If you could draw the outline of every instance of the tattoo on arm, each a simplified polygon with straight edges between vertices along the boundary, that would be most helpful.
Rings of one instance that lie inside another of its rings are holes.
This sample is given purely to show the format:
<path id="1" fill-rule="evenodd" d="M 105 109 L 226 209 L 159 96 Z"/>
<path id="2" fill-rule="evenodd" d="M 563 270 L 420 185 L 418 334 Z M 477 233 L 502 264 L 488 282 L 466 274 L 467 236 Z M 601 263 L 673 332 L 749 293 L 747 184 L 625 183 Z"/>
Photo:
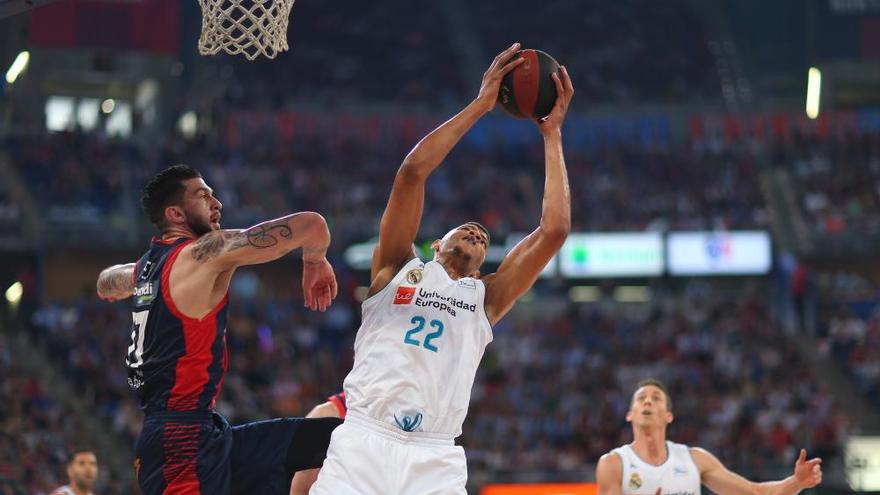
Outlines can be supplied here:
<path id="1" fill-rule="evenodd" d="M 133 267 L 128 265 L 122 265 L 104 270 L 99 276 L 97 286 L 99 294 L 106 296 L 122 297 L 132 295 L 134 291 Z"/>
<path id="2" fill-rule="evenodd" d="M 287 224 L 278 224 L 273 226 L 257 225 L 245 231 L 248 243 L 255 248 L 268 248 L 277 245 L 279 241 L 275 234 L 285 239 L 290 239 L 293 234 L 292 230 Z M 277 233 L 272 232 L 277 229 Z"/>
<path id="3" fill-rule="evenodd" d="M 294 235 L 292 230 L 287 224 L 278 224 L 270 226 L 258 225 L 243 231 L 221 231 L 209 233 L 199 238 L 193 248 L 192 255 L 196 261 L 205 262 L 225 252 L 230 252 L 248 246 L 258 249 L 264 249 L 274 247 L 280 242 L 279 238 L 289 240 Z"/>

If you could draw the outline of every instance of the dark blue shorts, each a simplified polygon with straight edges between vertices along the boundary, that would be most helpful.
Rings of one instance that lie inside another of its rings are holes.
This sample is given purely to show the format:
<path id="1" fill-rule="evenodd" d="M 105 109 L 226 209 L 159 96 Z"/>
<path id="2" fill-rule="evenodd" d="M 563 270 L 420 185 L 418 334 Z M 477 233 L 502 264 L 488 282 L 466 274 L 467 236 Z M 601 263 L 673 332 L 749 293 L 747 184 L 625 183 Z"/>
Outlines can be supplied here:
<path id="1" fill-rule="evenodd" d="M 233 427 L 219 414 L 207 412 L 165 412 L 147 414 L 143 428 L 135 446 L 135 467 L 139 485 L 144 495 L 223 495 L 227 494 L 288 495 L 292 475 L 288 453 L 297 431 L 305 424 L 308 429 L 316 430 L 314 420 L 299 418 L 284 418 L 255 422 Z M 325 456 L 331 428 L 326 431 L 326 445 L 323 431 L 318 435 L 307 435 L 309 445 L 297 445 L 296 449 L 303 449 L 309 458 L 320 464 Z M 305 469 L 316 466 L 301 466 L 293 469 Z"/>

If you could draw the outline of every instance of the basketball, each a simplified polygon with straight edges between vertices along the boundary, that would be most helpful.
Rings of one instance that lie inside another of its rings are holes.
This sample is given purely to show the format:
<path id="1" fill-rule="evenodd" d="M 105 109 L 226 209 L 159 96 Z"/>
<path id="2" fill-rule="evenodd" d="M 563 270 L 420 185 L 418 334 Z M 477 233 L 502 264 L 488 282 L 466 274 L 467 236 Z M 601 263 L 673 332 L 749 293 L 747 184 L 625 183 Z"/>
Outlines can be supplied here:
<path id="1" fill-rule="evenodd" d="M 559 72 L 559 65 L 553 57 L 543 51 L 532 49 L 519 50 L 513 60 L 520 56 L 526 59 L 520 66 L 505 75 L 501 83 L 498 100 L 506 111 L 514 117 L 540 119 L 545 117 L 552 111 L 557 95 L 556 86 L 550 74 Z"/>

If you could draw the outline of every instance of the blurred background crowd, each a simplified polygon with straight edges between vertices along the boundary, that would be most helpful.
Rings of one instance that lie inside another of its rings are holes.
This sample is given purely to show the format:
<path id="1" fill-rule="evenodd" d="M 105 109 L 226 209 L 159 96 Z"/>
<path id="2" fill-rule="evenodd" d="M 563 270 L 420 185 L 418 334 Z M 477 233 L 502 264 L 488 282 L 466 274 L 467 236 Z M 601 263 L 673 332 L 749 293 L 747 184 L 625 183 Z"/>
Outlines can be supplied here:
<path id="1" fill-rule="evenodd" d="M 63 470 L 70 446 L 93 445 L 101 465 L 97 494 L 137 494 L 130 459 L 142 418 L 122 367 L 132 322 L 127 306 L 97 301 L 93 283 L 100 267 L 137 259 L 153 232 L 138 208 L 140 189 L 159 169 L 184 162 L 200 170 L 223 203 L 224 227 L 242 227 L 294 211 L 318 210 L 330 224 L 340 297 L 325 315 L 302 311 L 297 259 L 238 272 L 231 289 L 228 374 L 216 406 L 233 424 L 271 417 L 301 415 L 340 389 L 349 368 L 368 273 L 364 268 L 397 166 L 416 141 L 476 95 L 480 75 L 493 55 L 514 41 L 549 52 L 569 68 L 577 92 L 564 131 L 574 233 L 711 233 L 764 232 L 772 241 L 769 268 L 738 272 L 573 275 L 554 268 L 498 326 L 480 369 L 460 444 L 467 448 L 471 491 L 491 482 L 592 481 L 597 457 L 631 438 L 624 418 L 635 382 L 651 376 L 667 381 L 676 409 L 670 439 L 707 448 L 735 471 L 759 480 L 787 477 L 800 447 L 825 460 L 827 494 L 855 487 L 846 447 L 852 437 L 880 433 L 880 323 L 876 261 L 880 236 L 880 7 L 828 0 L 739 1 L 549 0 L 525 3 L 516 13 L 504 2 L 335 2 L 333 8 L 302 0 L 292 10 L 289 52 L 272 61 L 197 55 L 199 11 L 195 3 L 152 0 L 123 4 L 109 0 L 63 0 L 0 20 L 0 67 L 27 49 L 30 66 L 0 90 L 0 290 L 6 290 L 0 339 L 0 494 L 46 494 L 67 481 Z M 538 225 L 543 184 L 543 147 L 532 123 L 514 120 L 497 110 L 474 127 L 430 180 L 420 243 L 428 242 L 466 219 L 487 225 L 498 246 Z M 822 66 L 825 82 L 819 116 L 802 115 L 808 67 Z M 716 262 L 737 246 L 705 249 Z"/>

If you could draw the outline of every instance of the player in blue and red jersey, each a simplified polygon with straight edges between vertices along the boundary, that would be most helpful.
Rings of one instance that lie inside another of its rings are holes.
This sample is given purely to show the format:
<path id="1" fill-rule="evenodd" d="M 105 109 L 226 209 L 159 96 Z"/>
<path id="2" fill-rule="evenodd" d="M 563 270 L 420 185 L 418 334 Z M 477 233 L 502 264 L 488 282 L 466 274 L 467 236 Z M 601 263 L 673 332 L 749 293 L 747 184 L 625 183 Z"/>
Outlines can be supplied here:
<path id="1" fill-rule="evenodd" d="M 145 415 L 144 426 L 135 446 L 137 478 L 143 494 L 287 494 L 294 471 L 319 467 L 323 463 L 332 430 L 341 422 L 335 418 L 308 419 L 282 418 L 232 427 L 213 408 L 227 368 L 226 332 L 229 282 L 238 266 L 269 262 L 302 247 L 304 298 L 309 309 L 324 311 L 337 294 L 335 275 L 325 256 L 331 238 L 323 216 L 310 212 L 295 213 L 242 230 L 220 230 L 222 205 L 198 172 L 188 166 L 177 165 L 160 172 L 144 189 L 142 203 L 146 214 L 160 232 L 138 263 L 114 266 L 102 271 L 97 282 L 98 296 L 111 301 L 132 297 L 133 325 L 126 360 L 129 386 L 138 394 Z"/>

